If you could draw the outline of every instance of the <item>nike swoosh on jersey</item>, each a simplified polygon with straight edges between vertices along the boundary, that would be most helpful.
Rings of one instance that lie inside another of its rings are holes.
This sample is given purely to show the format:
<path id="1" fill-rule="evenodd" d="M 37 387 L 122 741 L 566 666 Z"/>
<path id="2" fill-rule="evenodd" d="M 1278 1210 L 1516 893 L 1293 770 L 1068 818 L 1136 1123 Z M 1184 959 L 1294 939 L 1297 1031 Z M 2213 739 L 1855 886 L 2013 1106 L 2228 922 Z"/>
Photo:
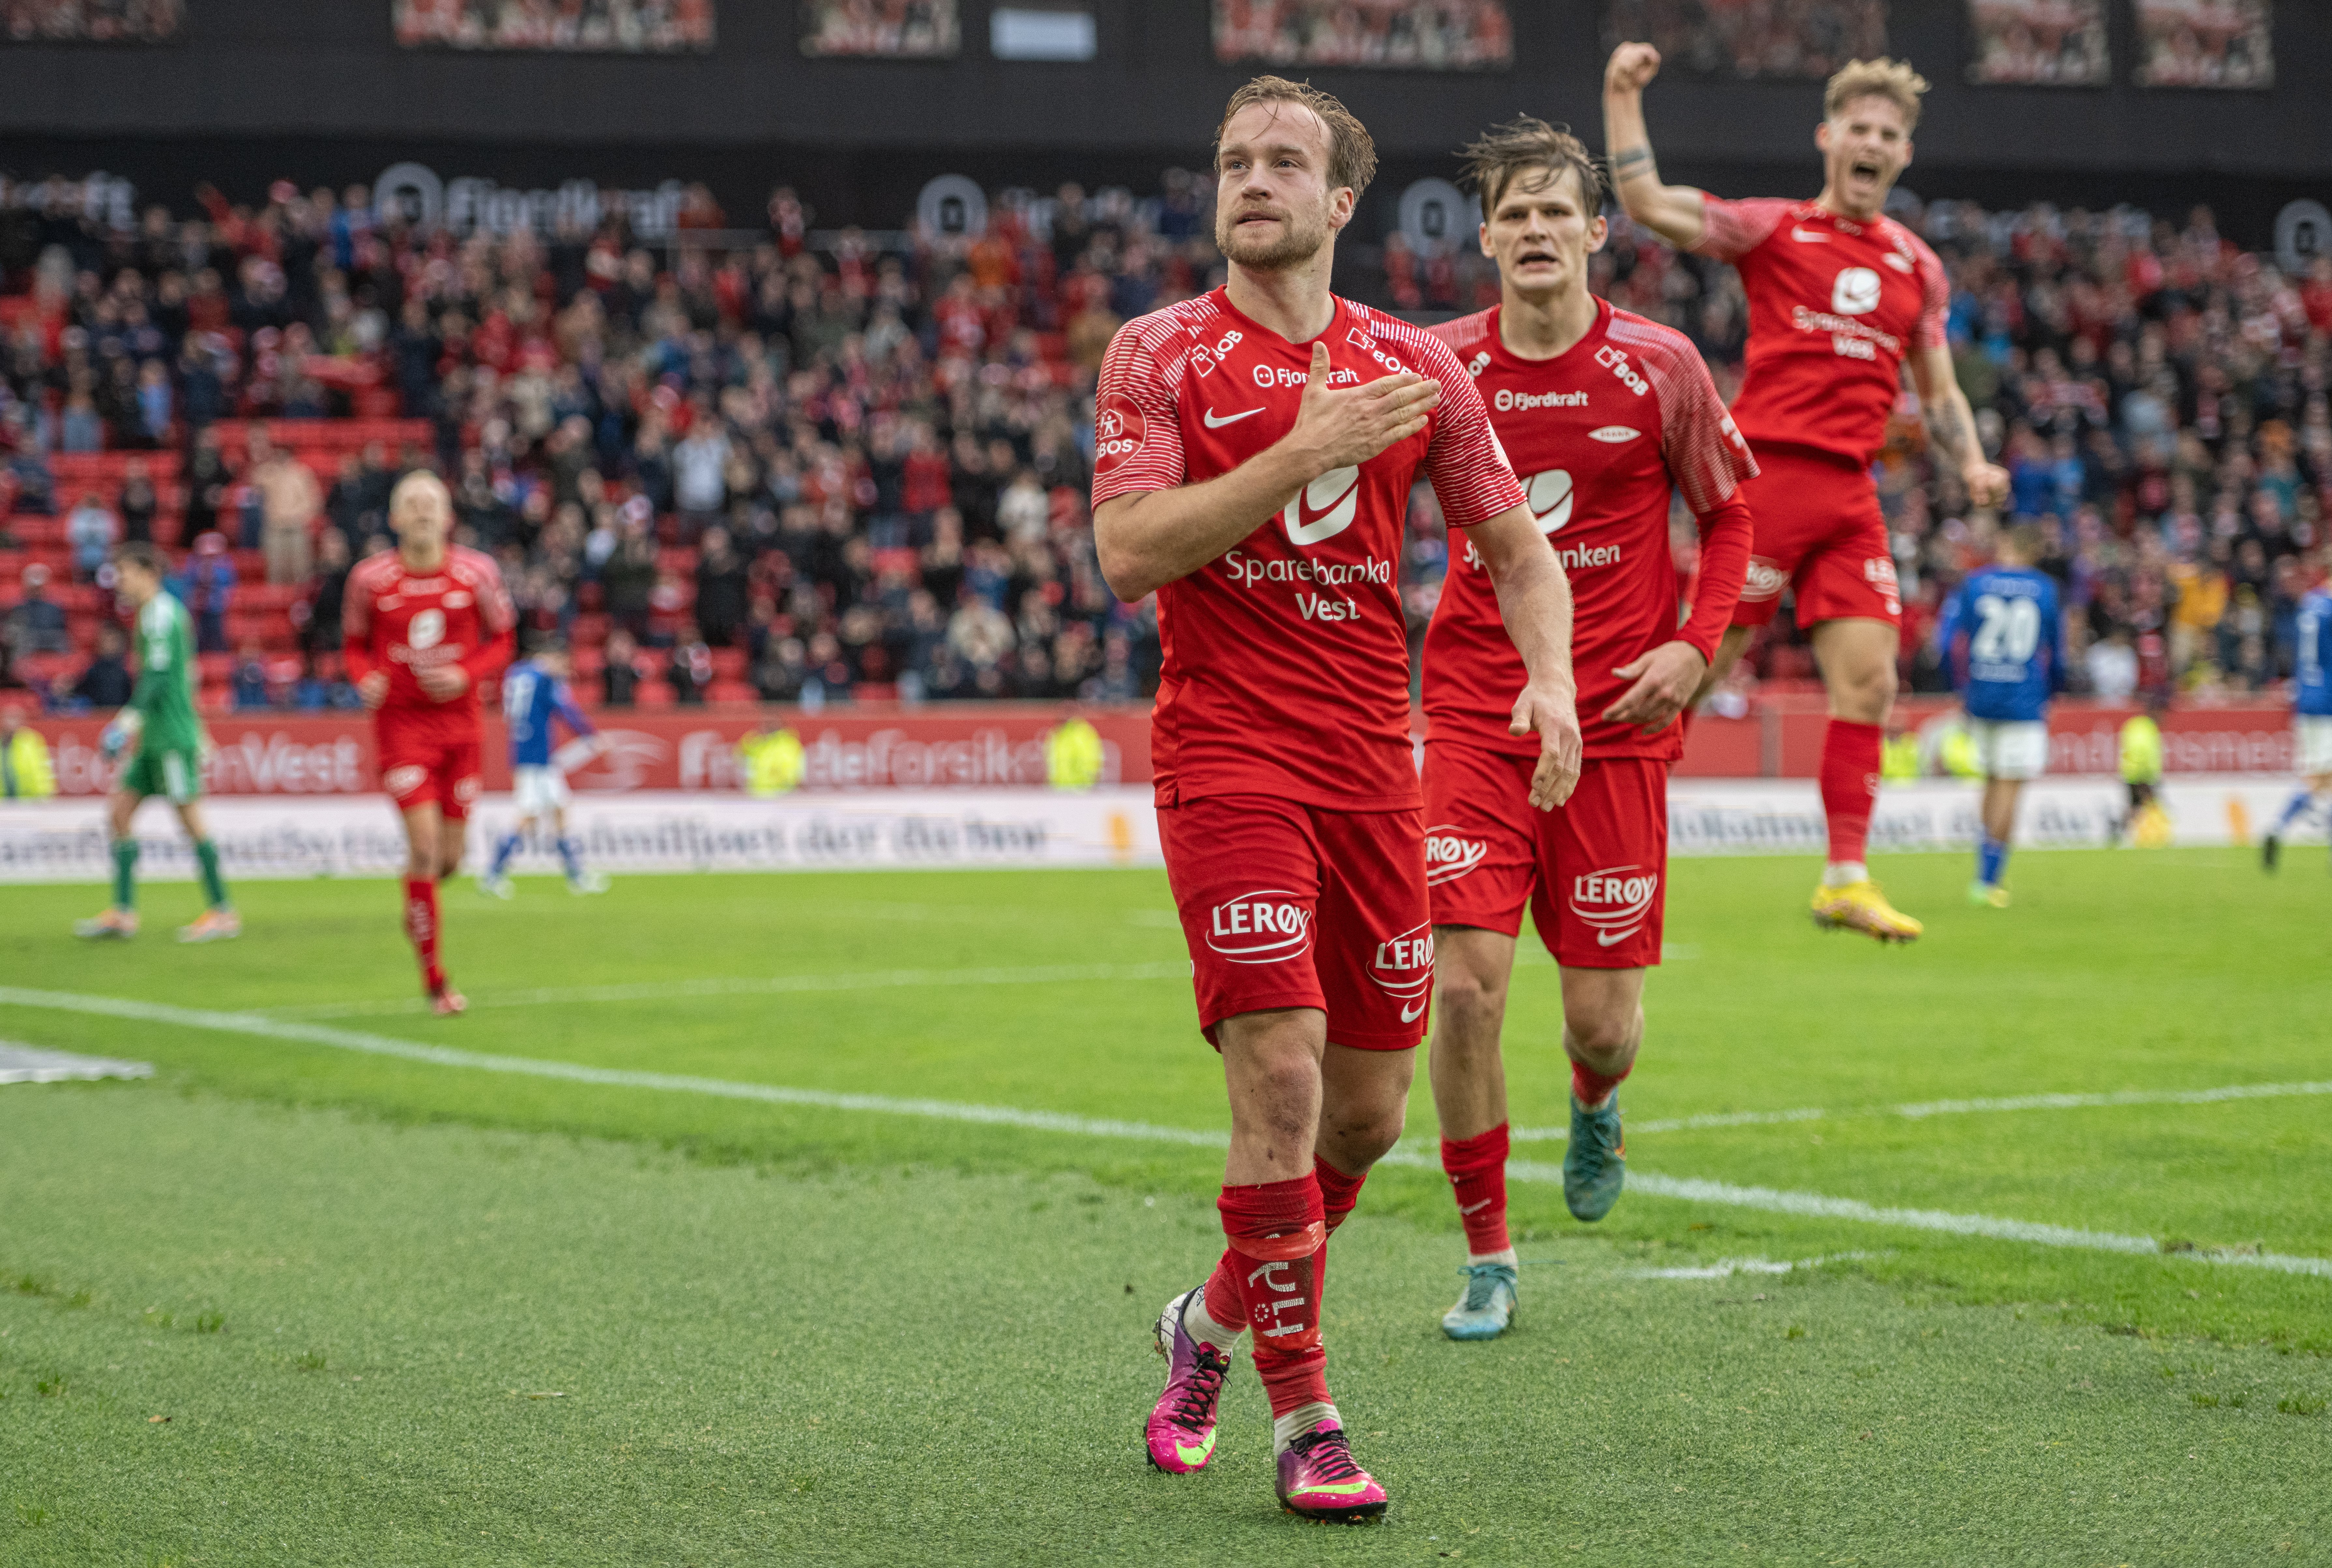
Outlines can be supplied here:
<path id="1" fill-rule="evenodd" d="M 1792 239 L 1801 243 L 1830 243 L 1831 235 L 1816 232 L 1809 232 L 1802 226 L 1793 225 L 1792 231 Z"/>
<path id="2" fill-rule="evenodd" d="M 1640 927 L 1631 927 L 1627 930 L 1617 933 L 1597 932 L 1597 941 L 1600 947 L 1608 948 L 1635 934 Z"/>
<path id="3" fill-rule="evenodd" d="M 1202 418 L 1204 425 L 1210 429 L 1219 428 L 1234 424 L 1264 411 L 1261 407 L 1248 409 L 1228 416 L 1218 417 L 1210 407 L 1204 411 Z"/>
<path id="4" fill-rule="evenodd" d="M 1404 1008 L 1400 1016 L 1403 1022 L 1413 1021 L 1425 1011 L 1427 1003 L 1420 1000 L 1414 1009 Z"/>

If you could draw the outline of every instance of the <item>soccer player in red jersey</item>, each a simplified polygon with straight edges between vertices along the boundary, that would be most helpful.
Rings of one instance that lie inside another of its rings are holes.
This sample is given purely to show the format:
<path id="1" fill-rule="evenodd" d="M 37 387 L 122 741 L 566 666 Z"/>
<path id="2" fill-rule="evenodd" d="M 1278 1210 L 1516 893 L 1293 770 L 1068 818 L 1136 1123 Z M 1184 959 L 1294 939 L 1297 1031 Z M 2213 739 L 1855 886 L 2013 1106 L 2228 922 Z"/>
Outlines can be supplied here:
<path id="1" fill-rule="evenodd" d="M 1500 268 L 1501 304 L 1435 328 L 1470 373 L 1540 527 L 1551 539 L 1574 596 L 1572 649 L 1585 755 L 1578 789 L 1553 814 L 1534 811 L 1526 796 L 1534 756 L 1509 736 L 1504 695 L 1524 678 L 1477 550 L 1453 536 L 1448 572 L 1425 641 L 1427 861 L 1436 939 L 1436 1014 L 1429 1066 L 1445 1162 L 1468 1239 L 1466 1293 L 1442 1321 L 1451 1338 L 1496 1338 L 1512 1320 L 1518 1273 L 1506 1227 L 1505 1178 L 1508 1130 L 1499 1035 L 1524 907 L 1559 964 L 1572 1088 L 1563 1189 L 1573 1215 L 1600 1220 L 1617 1199 L 1625 1175 L 1617 1085 L 1631 1069 L 1645 1027 L 1640 1004 L 1646 968 L 1660 961 L 1668 769 L 1683 750 L 1678 714 L 1705 673 L 1739 598 L 1754 527 L 1740 488 L 1757 470 L 1693 346 L 1677 332 L 1601 301 L 1589 292 L 1589 258 L 1606 240 L 1601 170 L 1578 139 L 1527 116 L 1486 134 L 1467 150 L 1467 174 L 1483 205 L 1479 244 Z M 1669 544 L 1670 496 L 1681 491 L 1704 540 L 1696 599 L 1680 626 L 1680 591 Z"/>
<path id="2" fill-rule="evenodd" d="M 1101 569 L 1124 600 L 1157 593 L 1164 658 L 1152 741 L 1162 848 L 1193 963 L 1200 1026 L 1223 1058 L 1233 1129 L 1219 1209 L 1228 1246 L 1210 1278 L 1169 1303 L 1157 1326 L 1170 1376 L 1147 1427 L 1152 1462 L 1171 1472 L 1199 1470 L 1212 1454 L 1219 1392 L 1239 1335 L 1249 1329 L 1274 1418 L 1279 1497 L 1292 1512 L 1332 1519 L 1381 1515 L 1385 1491 L 1356 1463 L 1325 1382 L 1320 1306 L 1327 1236 L 1352 1208 L 1368 1169 L 1397 1141 L 1430 998 L 1432 950 L 1419 783 L 1412 759 L 1400 560 L 1411 484 L 1429 478 L 1448 522 L 1480 554 L 1521 656 L 1505 703 L 1512 734 L 1536 736 L 1529 798 L 1542 809 L 1560 803 L 1576 780 L 1580 744 L 1568 655 L 1569 594 L 1463 368 L 1437 338 L 1330 292 L 1333 243 L 1375 167 L 1368 133 L 1337 100 L 1307 86 L 1265 76 L 1235 92 L 1217 133 L 1218 244 L 1229 263 L 1228 286 L 1128 323 L 1113 339 L 1097 386 L 1094 524 Z"/>
<path id="3" fill-rule="evenodd" d="M 462 1012 L 464 999 L 449 986 L 439 961 L 438 883 L 455 873 L 463 859 L 467 815 L 479 791 L 481 731 L 478 687 L 509 663 L 514 638 L 515 614 L 494 560 L 480 552 L 449 543 L 454 517 L 448 491 L 434 473 L 407 474 L 392 494 L 388 519 L 399 546 L 364 559 L 349 575 L 344 617 L 346 665 L 366 706 L 375 713 L 378 761 L 384 785 L 404 818 L 409 852 L 404 883 L 405 924 L 436 1013 Z"/>
<path id="4" fill-rule="evenodd" d="M 1811 904 L 1817 924 L 1905 942 L 1919 936 L 1921 923 L 1894 909 L 1868 875 L 1864 853 L 1895 684 L 1901 605 L 1891 550 L 1870 472 L 1908 365 L 1932 442 L 1979 507 L 2005 498 L 2008 476 L 1984 456 L 1968 402 L 1956 382 L 1945 331 L 1950 289 L 1940 261 L 1923 241 L 1882 213 L 1890 188 L 1909 161 L 1926 81 L 1903 62 L 1854 61 L 1830 80 L 1816 141 L 1824 157 L 1826 184 L 1817 199 L 1725 201 L 1658 179 L 1640 101 L 1661 61 L 1652 45 L 1629 42 L 1610 57 L 1603 96 L 1607 142 L 1620 199 L 1630 217 L 1670 242 L 1738 267 L 1751 309 L 1745 379 L 1732 411 L 1761 469 L 1746 489 L 1757 536 L 1742 600 L 1702 691 L 1724 677 L 1792 586 L 1798 624 L 1808 626 L 1830 702 L 1819 778 L 1829 833 L 1829 865 Z"/>

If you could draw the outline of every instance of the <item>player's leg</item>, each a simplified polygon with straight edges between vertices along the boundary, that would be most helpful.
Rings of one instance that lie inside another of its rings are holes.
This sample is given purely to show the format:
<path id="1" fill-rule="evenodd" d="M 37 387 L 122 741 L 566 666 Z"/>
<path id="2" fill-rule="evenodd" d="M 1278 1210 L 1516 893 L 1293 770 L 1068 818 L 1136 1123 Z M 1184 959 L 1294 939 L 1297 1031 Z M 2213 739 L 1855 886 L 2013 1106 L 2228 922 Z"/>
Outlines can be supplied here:
<path id="1" fill-rule="evenodd" d="M 404 929 L 416 952 L 425 990 L 441 1011 L 459 1010 L 458 1006 L 446 1007 L 448 998 L 456 1003 L 460 1000 L 449 989 L 440 959 L 440 916 L 437 872 L 442 859 L 440 842 L 443 821 L 439 804 L 434 795 L 424 795 L 400 804 L 407 846 L 406 861 L 403 870 Z"/>
<path id="2" fill-rule="evenodd" d="M 2022 787 L 2044 774 L 2050 743 L 2046 721 L 2015 722 L 1974 721 L 1973 724 L 1985 783 L 1982 802 L 1977 880 L 1970 891 L 1971 903 L 1999 908 L 2008 907 L 2011 897 L 2003 884 Z"/>
<path id="3" fill-rule="evenodd" d="M 1517 1267 L 1507 1230 L 1505 1171 L 1510 1144 L 1500 1038 L 1516 935 L 1539 871 L 1538 817 L 1527 801 L 1532 760 L 1437 741 L 1428 743 L 1425 763 L 1428 884 L 1435 929 L 1435 1006 L 1429 1069 L 1440 1132 L 1440 1153 L 1467 1240 L 1464 1289 L 1441 1320 L 1445 1334 L 1464 1340 L 1494 1338 L 1511 1324 L 1516 1305 Z"/>
<path id="4" fill-rule="evenodd" d="M 610 884 L 606 875 L 588 869 L 582 865 L 580 842 L 569 834 L 567 811 L 571 799 L 563 774 L 555 768 L 550 772 L 554 790 L 551 814 L 556 846 L 570 893 L 580 896 L 605 893 Z"/>
<path id="5" fill-rule="evenodd" d="M 1651 759 L 1606 759 L 1588 761 L 1571 799 L 1544 819 L 1542 878 L 1531 907 L 1536 929 L 1561 969 L 1565 1024 L 1563 1044 L 1572 1069 L 1569 1135 L 1563 1162 L 1566 1204 L 1576 1219 L 1592 1222 L 1608 1215 L 1624 1187 L 1624 1136 L 1617 1087 L 1632 1072 L 1642 1035 L 1642 971 L 1660 961 L 1665 908 L 1668 765 Z"/>
<path id="6" fill-rule="evenodd" d="M 135 760 L 108 800 L 107 824 L 112 868 L 111 902 L 99 915 L 75 923 L 75 935 L 90 939 L 127 939 L 137 935 L 139 922 L 136 910 L 136 867 L 140 851 L 131 828 L 136 813 L 146 794 L 134 776 L 140 763 Z"/>
<path id="7" fill-rule="evenodd" d="M 208 835 L 198 801 L 189 798 L 172 801 L 182 827 L 193 846 L 206 909 L 192 923 L 179 930 L 177 936 L 181 942 L 198 943 L 234 939 L 243 932 L 240 919 L 231 902 L 220 869 L 220 856 L 215 840 Z"/>
<path id="8" fill-rule="evenodd" d="M 2332 719 L 2299 714 L 2294 722 L 2302 783 L 2262 839 L 2262 867 L 2270 872 L 2277 868 L 2282 839 L 2305 822 L 2332 796 Z"/>
<path id="9" fill-rule="evenodd" d="M 1212 1455 L 1221 1386 L 1249 1318 L 1247 1294 L 1268 1283 L 1261 1266 L 1309 1260 L 1325 1232 L 1311 1153 L 1317 1133 L 1319 1060 L 1325 1048 L 1324 1002 L 1313 964 L 1319 885 L 1319 854 L 1304 809 L 1271 798 L 1236 797 L 1188 802 L 1159 811 L 1161 846 L 1191 958 L 1201 1030 L 1222 1054 L 1233 1115 L 1233 1147 L 1219 1206 L 1228 1244 L 1209 1279 L 1169 1301 L 1156 1324 L 1156 1344 L 1169 1362 L 1166 1384 L 1149 1418 L 1145 1440 L 1151 1463 L 1172 1474 L 1199 1470 Z"/>
<path id="10" fill-rule="evenodd" d="M 528 797 L 524 770 L 520 770 L 521 776 L 515 780 L 516 802 L 520 813 L 512 827 L 496 842 L 488 868 L 477 879 L 480 891 L 492 896 L 506 900 L 514 896 L 514 885 L 508 874 L 508 867 L 523 843 L 539 830 L 540 818 Z"/>

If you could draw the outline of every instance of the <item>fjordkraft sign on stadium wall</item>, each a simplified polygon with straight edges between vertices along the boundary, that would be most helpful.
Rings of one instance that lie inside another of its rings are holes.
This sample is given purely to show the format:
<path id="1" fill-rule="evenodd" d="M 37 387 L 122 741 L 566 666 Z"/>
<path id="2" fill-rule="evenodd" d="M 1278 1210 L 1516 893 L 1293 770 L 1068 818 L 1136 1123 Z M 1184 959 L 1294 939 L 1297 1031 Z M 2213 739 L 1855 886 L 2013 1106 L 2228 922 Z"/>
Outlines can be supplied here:
<path id="1" fill-rule="evenodd" d="M 1147 710 L 1018 703 L 902 710 L 873 704 L 812 714 L 789 710 L 699 709 L 655 713 L 603 712 L 596 715 L 610 750 L 571 779 L 578 791 L 597 794 L 645 790 L 733 791 L 743 783 L 735 743 L 751 729 L 790 728 L 803 743 L 802 792 L 1042 788 L 1047 783 L 1044 738 L 1072 714 L 1092 722 L 1102 740 L 1101 785 L 1145 785 L 1152 779 Z M 205 770 L 205 789 L 213 795 L 346 795 L 378 791 L 370 722 L 362 716 L 253 714 L 210 718 L 215 751 Z M 1813 778 L 1827 720 L 1820 696 L 1767 699 L 1747 718 L 1699 717 L 1691 729 L 1680 778 Z M 2295 765 L 2289 713 L 2282 704 L 2257 703 L 2174 712 L 2163 717 L 2167 768 L 2173 773 L 2285 773 Z M 2061 703 L 2052 716 L 2052 776 L 2114 774 L 2125 708 Z M 99 719 L 37 720 L 51 745 L 61 794 L 102 795 L 114 775 L 99 756 Z M 501 721 L 489 718 L 483 752 L 487 790 L 510 788 Z M 1912 729 L 1951 705 L 1938 699 L 1910 699 L 1898 705 L 1898 718 Z"/>
<path id="2" fill-rule="evenodd" d="M 609 743 L 605 754 L 569 777 L 578 793 L 620 793 L 642 790 L 735 791 L 743 784 L 736 742 L 757 726 L 790 728 L 803 744 L 802 790 L 1040 789 L 1047 784 L 1045 737 L 1071 715 L 1085 718 L 1101 735 L 1101 785 L 1145 784 L 1151 779 L 1147 710 L 1073 708 L 1048 704 L 996 704 L 903 712 L 881 709 L 809 714 L 791 711 L 701 709 L 655 713 L 602 712 L 594 719 Z M 347 795 L 378 791 L 371 722 L 360 714 L 291 715 L 263 712 L 208 719 L 214 751 L 205 769 L 205 789 L 212 795 Z M 42 720 L 34 725 L 49 740 L 61 795 L 104 794 L 116 773 L 100 756 L 100 719 Z M 499 718 L 485 725 L 483 782 L 490 792 L 510 788 L 507 747 Z"/>
<path id="3" fill-rule="evenodd" d="M 1112 786 L 1084 792 L 1005 789 L 799 794 L 762 800 L 733 793 L 650 791 L 579 797 L 569 822 L 590 865 L 612 873 L 1152 866 L 1161 864 L 1155 812 L 1146 786 Z M 406 862 L 401 827 L 385 798 L 320 795 L 305 798 L 225 798 L 206 803 L 205 817 L 231 881 L 324 875 L 388 878 Z M 1678 780 L 1669 789 L 1671 848 L 1674 855 L 1821 854 L 1826 832 L 1817 789 L 1811 780 Z M 90 800 L 0 804 L 0 882 L 103 883 L 112 867 L 100 813 Z M 2290 779 L 2188 775 L 2171 779 L 2161 794 L 2179 845 L 2222 845 L 2250 840 L 2290 794 Z M 1966 851 L 1978 834 L 1980 788 L 1965 781 L 1937 780 L 1883 789 L 1870 828 L 1879 852 Z M 2025 790 L 2017 837 L 2021 848 L 2095 847 L 2106 844 L 2127 803 L 2117 780 L 2047 779 Z M 195 875 L 190 848 L 164 807 L 151 803 L 139 820 L 141 876 L 182 882 Z M 507 794 L 481 800 L 468 840 L 471 872 L 515 817 Z M 520 876 L 556 875 L 554 859 L 538 844 L 516 865 Z"/>

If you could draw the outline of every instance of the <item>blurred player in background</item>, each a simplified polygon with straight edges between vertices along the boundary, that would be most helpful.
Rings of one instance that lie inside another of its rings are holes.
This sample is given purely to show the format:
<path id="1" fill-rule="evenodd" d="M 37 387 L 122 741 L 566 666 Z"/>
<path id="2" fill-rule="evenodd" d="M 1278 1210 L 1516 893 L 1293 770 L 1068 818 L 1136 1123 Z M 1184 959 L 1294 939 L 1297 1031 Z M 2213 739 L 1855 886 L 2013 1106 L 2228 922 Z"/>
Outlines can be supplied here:
<path id="1" fill-rule="evenodd" d="M 114 876 L 111 905 L 101 914 L 76 923 L 76 934 L 85 938 L 128 938 L 137 934 L 136 868 L 140 848 L 131 828 L 138 808 L 151 795 L 168 798 L 192 844 L 207 909 L 177 933 L 181 942 L 205 942 L 240 936 L 242 927 L 221 877 L 218 849 L 205 831 L 199 807 L 202 758 L 208 741 L 196 707 L 196 641 L 190 614 L 164 586 L 164 558 L 154 544 L 139 541 L 124 545 L 115 555 L 118 591 L 132 610 L 138 675 L 129 703 L 106 726 L 100 747 L 109 762 L 134 745 L 134 754 L 117 781 L 108 807 Z"/>
<path id="2" fill-rule="evenodd" d="M 2294 687 L 2296 748 L 2302 784 L 2262 841 L 2262 865 L 2270 872 L 2278 868 L 2282 837 L 2325 805 L 2332 793 L 2332 588 L 2320 584 L 2302 598 L 2297 616 L 2298 642 Z"/>
<path id="3" fill-rule="evenodd" d="M 391 496 L 388 519 L 398 546 L 365 559 L 349 575 L 343 615 L 346 670 L 375 719 L 378 760 L 384 787 L 403 816 L 408 847 L 404 884 L 405 927 L 436 1013 L 459 1014 L 466 1003 L 448 984 L 440 961 L 439 882 L 455 873 L 463 858 L 467 815 L 479 791 L 481 731 L 478 688 L 507 664 L 513 641 L 514 612 L 492 558 L 450 542 L 454 519 L 450 497 L 442 482 L 425 470 L 401 479 Z"/>
<path id="4" fill-rule="evenodd" d="M 1668 768 L 1683 751 L 1678 714 L 1701 681 L 1735 607 L 1749 558 L 1754 526 L 1739 486 L 1757 471 L 1695 349 L 1677 332 L 1613 307 L 1589 292 L 1589 258 L 1606 240 L 1601 169 L 1580 140 L 1528 117 L 1484 135 L 1465 154 L 1484 211 L 1478 243 L 1500 268 L 1501 304 L 1432 329 L 1469 370 L 1539 527 L 1553 541 L 1575 599 L 1572 644 L 1585 757 L 1577 790 L 1552 814 L 1533 810 L 1528 795 L 1536 747 L 1509 734 L 1510 694 L 1525 684 L 1524 667 L 1501 622 L 1496 591 L 1470 540 L 1452 535 L 1448 572 L 1424 645 L 1426 851 L 1436 938 L 1436 1013 L 1429 1066 L 1443 1157 L 1467 1236 L 1467 1290 L 1442 1320 L 1451 1338 L 1495 1338 L 1515 1311 L 1517 1266 L 1506 1229 L 1505 1174 L 1509 1133 L 1499 1037 L 1524 907 L 1559 964 L 1572 1088 L 1563 1190 L 1576 1218 L 1600 1220 L 1618 1199 L 1625 1172 L 1617 1085 L 1630 1072 L 1642 1035 L 1644 970 L 1660 961 Z M 1685 624 L 1668 535 L 1671 493 L 1681 490 L 1704 536 L 1696 600 Z"/>
<path id="5" fill-rule="evenodd" d="M 609 884 L 606 875 L 582 868 L 579 846 L 568 835 L 567 810 L 571 799 L 567 773 L 605 750 L 596 728 L 575 703 L 567 683 L 569 665 L 565 645 L 553 641 L 511 666 L 502 675 L 502 695 L 509 735 L 517 825 L 497 844 L 490 867 L 479 879 L 480 890 L 501 899 L 512 898 L 515 889 L 506 869 L 523 841 L 536 835 L 546 817 L 552 827 L 553 840 L 569 891 L 577 894 L 604 894 Z M 553 722 L 565 724 L 573 737 L 568 746 L 553 751 Z"/>
<path id="6" fill-rule="evenodd" d="M 2022 787 L 2044 774 L 2050 745 L 2047 714 L 2050 701 L 2066 685 L 2063 618 L 2054 579 L 2034 568 L 2043 547 L 2039 529 L 2028 524 L 2007 529 L 1997 540 L 1994 564 L 1969 574 L 1945 607 L 1937 629 L 1938 648 L 1963 699 L 1978 768 L 1984 780 L 1976 878 L 1970 889 L 1971 903 L 2004 909 L 2011 900 L 2002 882 Z"/>
<path id="7" fill-rule="evenodd" d="M 1829 862 L 1811 904 L 1818 925 L 1861 931 L 1885 942 L 1916 940 L 1922 925 L 1892 907 L 1868 875 L 1864 858 L 1887 721 L 1895 695 L 1901 605 L 1890 544 L 1871 474 L 1907 365 L 1925 410 L 1928 436 L 1976 506 L 1995 504 L 2008 494 L 2007 474 L 1985 458 L 1967 398 L 1957 385 L 1945 330 L 1950 288 L 1940 261 L 1922 240 L 1882 213 L 1888 193 L 1909 161 L 1926 81 L 1907 65 L 1888 60 L 1853 62 L 1830 79 L 1815 141 L 1824 155 L 1825 185 L 1818 199 L 1726 201 L 1660 181 L 1646 128 L 1641 95 L 1661 64 L 1651 44 L 1629 42 L 1611 54 L 1603 91 L 1607 145 L 1620 198 L 1629 215 L 1676 245 L 1737 266 L 1751 310 L 1744 382 L 1733 411 L 1761 469 L 1745 489 L 1757 532 L 1745 588 L 1701 694 L 1726 675 L 1790 586 L 1828 690 L 1830 712 L 1819 774 L 1829 833 Z"/>
<path id="8" fill-rule="evenodd" d="M 2157 716 L 2168 709 L 2168 690 L 2155 686 L 2146 693 L 2146 707 L 2126 721 L 2117 735 L 2117 770 L 2127 790 L 2127 811 L 2114 826 L 2114 842 L 2118 843 L 2126 837 L 2138 847 L 2162 847 L 2171 841 L 2171 825 L 2158 797 L 2165 773 L 2165 748 Z"/>
<path id="9" fill-rule="evenodd" d="M 1235 92 L 1217 133 L 1217 241 L 1229 265 L 1226 287 L 1130 322 L 1113 337 L 1098 382 L 1094 524 L 1100 563 L 1111 588 L 1128 603 L 1156 593 L 1165 660 L 1153 713 L 1153 755 L 1162 849 L 1191 955 L 1201 1028 L 1223 1056 L 1233 1131 L 1219 1207 L 1228 1247 L 1209 1279 L 1170 1301 L 1156 1327 L 1170 1374 L 1147 1426 L 1151 1462 L 1186 1474 L 1211 1458 L 1220 1390 L 1239 1335 L 1253 1327 L 1257 1367 L 1270 1400 L 1281 1504 L 1311 1518 L 1373 1517 L 1386 1508 L 1386 1492 L 1356 1461 L 1326 1383 L 1320 1305 L 1327 1236 L 1352 1209 L 1367 1171 L 1396 1143 L 1431 995 L 1432 946 L 1399 568 L 1411 486 L 1429 478 L 1448 522 L 1483 559 L 1527 678 L 1506 700 L 1510 734 L 1539 736 L 1530 803 L 1545 809 L 1568 795 L 1579 770 L 1566 589 L 1461 364 L 1423 330 L 1331 294 L 1333 241 L 1375 168 L 1368 133 L 1336 100 L 1310 87 L 1266 76 Z"/>

